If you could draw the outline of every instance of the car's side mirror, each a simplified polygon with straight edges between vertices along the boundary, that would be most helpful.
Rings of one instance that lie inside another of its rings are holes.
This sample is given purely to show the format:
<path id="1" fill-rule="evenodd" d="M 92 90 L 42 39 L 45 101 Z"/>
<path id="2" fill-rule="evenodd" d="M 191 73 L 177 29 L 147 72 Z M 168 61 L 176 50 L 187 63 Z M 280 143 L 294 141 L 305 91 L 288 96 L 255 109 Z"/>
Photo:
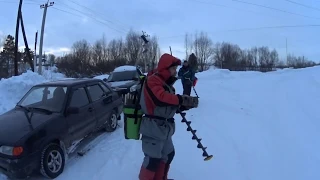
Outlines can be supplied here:
<path id="1" fill-rule="evenodd" d="M 111 96 L 107 96 L 107 97 L 103 99 L 104 104 L 108 104 L 112 102 L 112 96 L 110 95 Z"/>
<path id="2" fill-rule="evenodd" d="M 79 108 L 77 107 L 68 107 L 66 113 L 69 114 L 78 114 L 79 112 Z"/>
<path id="3" fill-rule="evenodd" d="M 103 80 L 104 82 L 108 82 L 107 78 L 104 78 Z"/>

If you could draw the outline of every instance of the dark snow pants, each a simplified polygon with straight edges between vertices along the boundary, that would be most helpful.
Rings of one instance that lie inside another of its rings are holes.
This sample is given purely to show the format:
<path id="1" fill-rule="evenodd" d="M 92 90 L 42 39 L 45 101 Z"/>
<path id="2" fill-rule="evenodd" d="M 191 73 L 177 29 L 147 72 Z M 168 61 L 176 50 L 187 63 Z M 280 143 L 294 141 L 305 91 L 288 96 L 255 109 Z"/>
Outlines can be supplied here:
<path id="1" fill-rule="evenodd" d="M 142 135 L 142 150 L 145 156 L 143 162 L 142 166 L 147 169 L 151 171 L 156 172 L 161 161 L 163 161 L 168 166 L 172 161 L 175 154 L 174 147 L 172 140 L 172 136 L 175 131 L 175 125 L 173 120 L 159 120 L 143 117 L 142 122 L 140 128 L 140 132 Z"/>
<path id="2" fill-rule="evenodd" d="M 190 96 L 191 94 L 192 85 L 190 81 L 190 83 L 188 82 L 184 82 L 182 83 L 183 87 L 183 95 L 187 95 Z"/>

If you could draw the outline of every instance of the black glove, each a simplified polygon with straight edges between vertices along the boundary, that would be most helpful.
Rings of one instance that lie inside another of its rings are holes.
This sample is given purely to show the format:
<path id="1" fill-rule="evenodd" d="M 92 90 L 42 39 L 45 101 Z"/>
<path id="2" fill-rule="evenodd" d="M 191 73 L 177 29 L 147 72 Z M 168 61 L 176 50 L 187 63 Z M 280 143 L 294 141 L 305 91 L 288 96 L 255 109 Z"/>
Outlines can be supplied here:
<path id="1" fill-rule="evenodd" d="M 191 109 L 191 108 L 183 106 L 180 106 L 179 111 L 181 112 L 186 111 L 190 109 Z"/>
<path id="2" fill-rule="evenodd" d="M 182 97 L 182 101 L 181 106 L 183 106 L 190 109 L 193 108 L 194 108 L 198 107 L 198 103 L 199 103 L 198 97 L 193 97 L 185 95 L 180 96 Z"/>

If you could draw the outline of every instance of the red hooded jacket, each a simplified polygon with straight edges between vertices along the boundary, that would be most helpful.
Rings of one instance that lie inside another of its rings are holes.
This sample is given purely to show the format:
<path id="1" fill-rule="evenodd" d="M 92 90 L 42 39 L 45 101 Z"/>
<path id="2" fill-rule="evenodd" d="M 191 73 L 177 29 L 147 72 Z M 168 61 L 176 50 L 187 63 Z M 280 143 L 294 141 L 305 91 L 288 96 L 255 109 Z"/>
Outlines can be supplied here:
<path id="1" fill-rule="evenodd" d="M 150 76 L 154 74 L 155 72 L 156 74 L 157 69 L 152 69 L 154 70 L 149 71 L 147 75 L 148 76 Z"/>
<path id="2" fill-rule="evenodd" d="M 181 65 L 181 61 L 175 57 L 169 54 L 163 54 L 160 58 L 157 69 L 157 73 L 153 75 L 147 77 L 146 83 L 143 88 L 144 104 L 147 110 L 146 114 L 153 115 L 154 115 L 154 111 L 157 105 L 158 106 L 162 106 L 160 107 L 167 106 L 178 105 L 182 103 L 182 99 L 181 96 L 173 94 L 169 92 L 165 89 L 165 83 L 171 76 L 171 75 L 168 69 L 173 66 L 176 66 Z"/>

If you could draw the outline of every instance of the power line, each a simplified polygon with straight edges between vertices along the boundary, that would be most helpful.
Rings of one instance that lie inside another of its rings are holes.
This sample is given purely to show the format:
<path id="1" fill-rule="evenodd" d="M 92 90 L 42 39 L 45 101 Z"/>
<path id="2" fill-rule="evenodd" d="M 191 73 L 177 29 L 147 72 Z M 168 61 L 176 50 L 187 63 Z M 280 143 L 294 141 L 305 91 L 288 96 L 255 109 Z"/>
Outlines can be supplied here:
<path id="1" fill-rule="evenodd" d="M 289 0 L 284 0 L 293 4 L 294 4 L 305 7 L 306 8 L 315 10 L 320 11 L 320 9 L 318 8 L 307 5 L 293 1 Z"/>
<path id="2" fill-rule="evenodd" d="M 0 0 L 0 2 L 7 3 L 12 3 L 17 4 L 17 2 L 9 1 Z M 41 5 L 33 2 L 25 2 L 22 4 L 26 4 L 37 5 Z"/>
<path id="3" fill-rule="evenodd" d="M 68 10 L 60 9 L 62 8 L 53 7 L 51 8 L 68 14 L 72 14 L 73 15 L 81 18 L 86 17 L 93 19 L 94 21 L 106 26 L 110 29 L 111 29 L 121 34 L 124 34 L 128 32 L 125 30 L 113 27 L 105 22 L 103 21 L 109 21 L 105 19 L 100 18 L 103 20 L 98 19 L 91 13 L 89 14 L 73 7 L 65 3 L 60 0 L 58 0 L 62 5 L 63 3 L 65 8 L 66 8 L 77 12 L 85 16 L 81 16 L 75 13 L 73 13 Z M 31 1 L 35 2 L 35 0 L 28 0 Z M 56 5 L 59 5 L 57 2 Z M 111 22 L 110 20 L 109 22 Z"/>
<path id="4" fill-rule="evenodd" d="M 96 18 L 92 15 L 84 12 L 72 7 L 67 4 L 64 3 L 60 1 L 62 4 L 66 4 L 64 5 L 68 7 L 68 8 L 78 12 L 86 16 L 87 17 L 92 19 L 99 23 L 104 25 L 111 29 L 114 29 L 112 30 L 119 32 L 117 33 L 123 34 L 127 32 L 125 31 L 124 30 L 115 28 L 104 22 Z"/>
<path id="5" fill-rule="evenodd" d="M 77 14 L 70 12 L 71 11 L 61 9 L 56 7 L 52 7 L 52 9 L 57 10 L 61 12 L 68 13 L 66 14 L 71 14 L 73 15 L 81 18 L 86 17 L 90 18 L 99 23 L 108 27 L 109 28 L 114 30 L 121 34 L 123 34 L 127 33 L 127 31 L 123 31 L 122 29 L 122 31 L 112 27 L 108 24 L 102 21 L 97 19 L 91 15 L 88 15 L 88 14 L 67 5 L 69 8 L 70 9 L 71 9 L 80 13 L 86 16 L 81 16 Z M 35 0 L 25 0 L 30 2 L 27 4 L 35 5 L 39 5 L 41 4 L 37 4 Z M 12 3 L 16 3 L 17 2 L 6 1 L 0 0 L 0 2 Z M 28 3 L 23 3 L 26 4 Z"/>
<path id="6" fill-rule="evenodd" d="M 78 17 L 82 18 L 85 17 L 74 13 L 69 12 L 55 7 L 53 7 L 51 8 L 65 13 L 67 13 Z"/>
<path id="7" fill-rule="evenodd" d="M 76 16 L 80 18 L 82 18 L 86 16 L 81 16 L 81 15 L 70 12 L 67 11 L 56 7 L 51 7 L 51 8 L 62 12 Z M 31 0 L 26 0 L 24 1 L 29 1 L 33 2 L 29 4 L 34 4 L 40 5 L 42 4 L 37 4 L 38 2 L 39 1 Z"/>
<path id="8" fill-rule="evenodd" d="M 209 32 L 209 34 L 217 33 L 228 32 L 232 32 L 249 31 L 255 30 L 272 29 L 278 29 L 295 28 L 312 27 L 320 27 L 320 24 L 315 24 L 313 25 L 286 25 L 272 26 L 258 27 L 248 28 L 236 29 L 224 30 L 212 32 Z M 185 36 L 185 33 L 184 35 L 180 35 L 165 37 L 161 37 L 158 39 L 162 39 L 173 38 Z"/>
<path id="9" fill-rule="evenodd" d="M 199 3 L 206 4 L 218 7 L 229 8 L 227 9 L 232 9 L 240 11 L 248 12 L 253 13 L 260 14 L 262 13 L 257 12 L 244 9 L 237 8 L 228 6 L 227 5 L 219 4 L 213 2 L 209 2 L 196 0 L 188 0 L 191 1 Z"/>
<path id="10" fill-rule="evenodd" d="M 72 0 L 67 0 L 75 4 L 88 10 L 94 13 L 97 13 L 101 15 L 100 17 L 105 16 L 105 15 L 97 11 L 93 10 L 90 8 L 86 6 L 82 5 L 79 3 Z M 123 26 L 125 24 L 119 23 L 118 22 L 118 26 L 122 26 L 122 28 L 127 29 L 127 27 Z M 106 21 L 116 25 L 117 23 L 110 21 L 112 20 L 104 19 Z"/>
<path id="11" fill-rule="evenodd" d="M 244 1 L 236 0 L 231 0 L 233 1 L 246 4 L 254 6 L 261 7 L 268 9 L 271 9 L 272 10 L 281 12 L 294 15 L 303 17 L 307 18 L 316 19 L 320 19 L 319 17 L 316 17 L 308 16 L 296 13 L 283 10 L 267 6 L 253 3 Z"/>

